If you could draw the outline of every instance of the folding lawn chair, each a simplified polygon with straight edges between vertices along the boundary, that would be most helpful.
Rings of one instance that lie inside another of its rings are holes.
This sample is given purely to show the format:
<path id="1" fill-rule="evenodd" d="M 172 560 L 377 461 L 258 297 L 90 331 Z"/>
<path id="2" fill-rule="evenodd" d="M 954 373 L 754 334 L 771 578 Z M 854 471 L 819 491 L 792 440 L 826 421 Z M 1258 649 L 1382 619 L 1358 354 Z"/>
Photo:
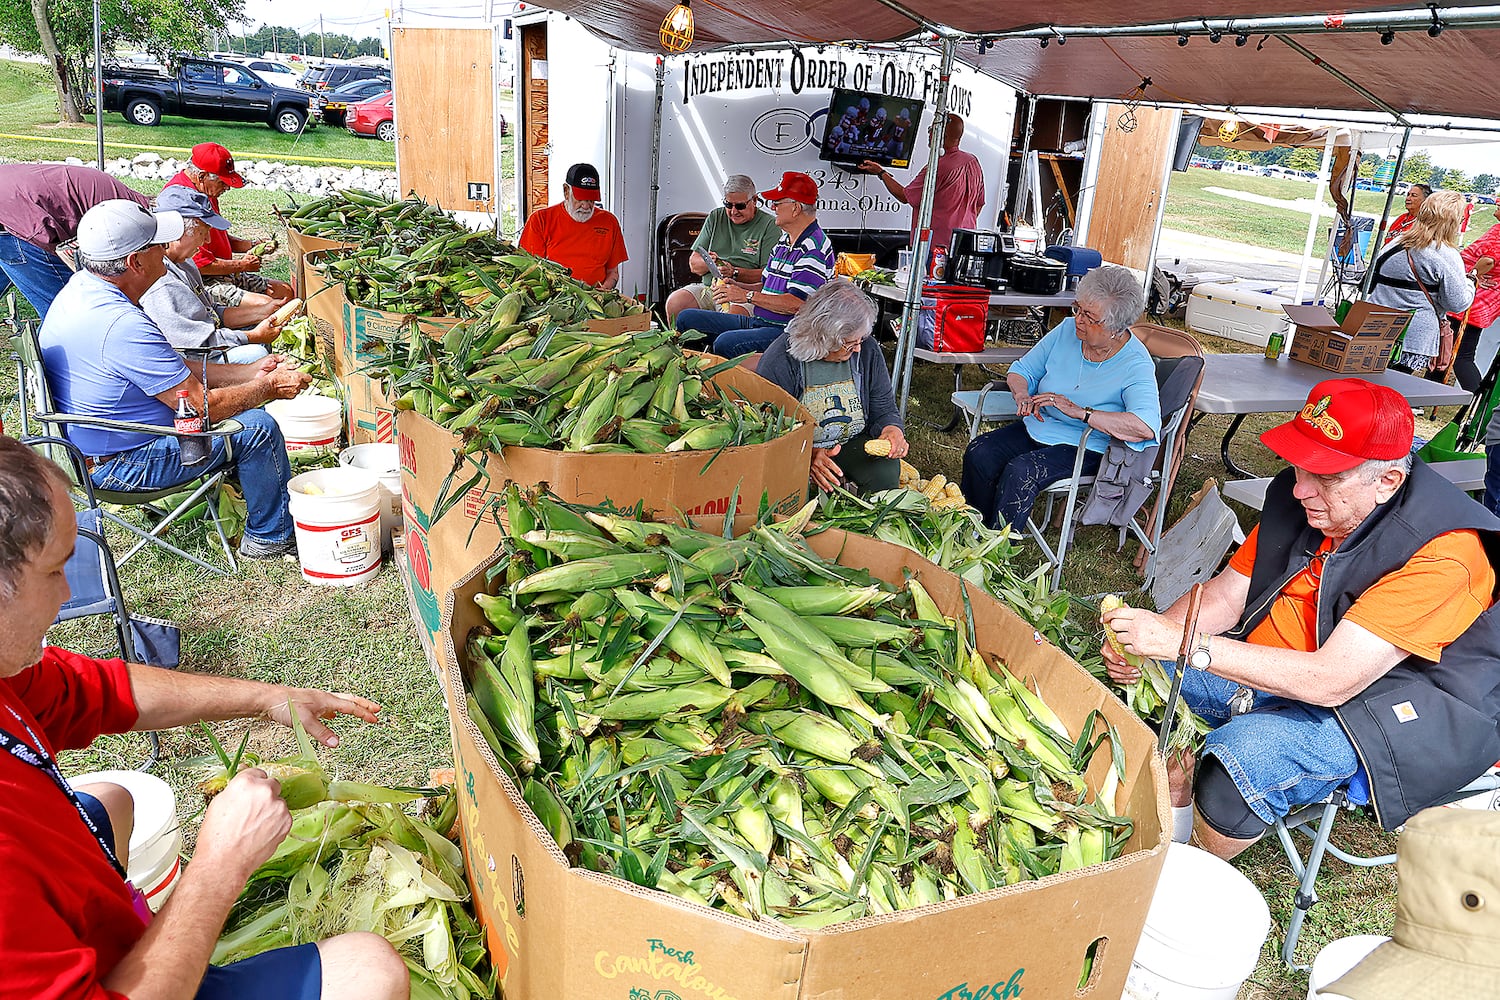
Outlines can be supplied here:
<path id="1" fill-rule="evenodd" d="M 1144 503 L 1140 511 L 1119 528 L 1119 545 L 1123 546 L 1127 532 L 1135 536 L 1148 552 L 1144 572 L 1144 587 L 1149 588 L 1154 578 L 1157 546 L 1164 527 L 1169 492 L 1181 438 L 1185 436 L 1187 421 L 1192 411 L 1192 396 L 1202 375 L 1202 356 L 1173 356 L 1156 358 L 1156 371 L 1163 417 L 1160 441 L 1150 474 L 1151 484 L 1157 493 L 1157 501 L 1148 511 Z M 1047 502 L 1040 524 L 1034 516 L 1028 517 L 1026 529 L 1053 567 L 1052 585 L 1055 591 L 1060 587 L 1064 559 L 1073 540 L 1078 505 L 1085 487 L 1091 487 L 1097 477 L 1083 474 L 1082 468 L 1086 453 L 1083 445 L 1092 431 L 1086 428 L 1080 439 L 1072 475 L 1046 488 L 1041 495 Z M 1061 528 L 1055 549 L 1046 539 L 1044 526 L 1052 523 L 1056 506 L 1063 503 Z"/>
<path id="2" fill-rule="evenodd" d="M 100 503 L 143 510 L 156 523 L 147 530 L 104 507 L 99 508 L 103 517 L 139 539 L 116 563 L 122 567 L 147 545 L 157 546 L 214 573 L 227 575 L 237 571 L 237 564 L 218 512 L 218 491 L 235 470 L 232 443 L 227 437 L 243 428 L 237 421 L 226 420 L 204 433 L 225 438 L 226 459 L 218 464 L 208 463 L 196 477 L 171 487 L 138 491 L 93 489 L 84 464 L 58 461 L 73 479 L 76 499 L 86 485 Z M 39 342 L 39 321 L 17 319 L 11 345 L 16 355 L 22 435 L 40 435 L 50 439 L 65 439 L 67 426 L 85 426 L 157 436 L 181 437 L 172 427 L 55 412 Z M 200 504 L 214 528 L 228 567 L 217 566 L 166 541 L 166 533 Z M 180 494 L 189 489 L 188 496 L 169 509 L 161 502 Z M 43 445 L 48 458 L 60 460 L 54 446 Z"/>
<path id="3" fill-rule="evenodd" d="M 50 458 L 61 456 L 73 467 L 72 478 L 82 483 L 80 490 L 83 507 L 75 511 L 78 524 L 78 541 L 64 569 L 71 595 L 60 609 L 54 624 L 102 615 L 110 617 L 116 648 L 95 655 L 114 655 L 127 662 L 145 663 L 175 669 L 179 663 L 178 631 L 174 625 L 131 617 L 120 585 L 116 563 L 103 533 L 104 515 L 86 475 L 81 452 L 63 438 L 40 436 L 21 438 L 22 442 Z M 138 770 L 150 770 L 160 755 L 159 734 L 151 731 L 149 754 Z"/>
<path id="4" fill-rule="evenodd" d="M 1312 906 L 1320 901 L 1316 889 L 1316 881 L 1324 856 L 1328 853 L 1353 866 L 1372 867 L 1395 863 L 1397 854 L 1369 857 L 1348 853 L 1331 842 L 1332 831 L 1340 810 L 1353 810 L 1369 803 L 1369 787 L 1364 773 L 1361 769 L 1349 783 L 1321 802 L 1308 805 L 1277 821 L 1273 826 L 1289 865 L 1298 881 L 1293 910 L 1281 952 L 1284 963 L 1291 969 L 1308 972 L 1310 966 L 1297 964 L 1293 958 L 1304 921 Z M 1486 792 L 1500 791 L 1500 766 L 1491 768 L 1469 783 L 1441 799 L 1436 805 L 1446 805 Z M 1292 835 L 1298 831 L 1310 840 L 1309 852 L 1304 859 Z"/>

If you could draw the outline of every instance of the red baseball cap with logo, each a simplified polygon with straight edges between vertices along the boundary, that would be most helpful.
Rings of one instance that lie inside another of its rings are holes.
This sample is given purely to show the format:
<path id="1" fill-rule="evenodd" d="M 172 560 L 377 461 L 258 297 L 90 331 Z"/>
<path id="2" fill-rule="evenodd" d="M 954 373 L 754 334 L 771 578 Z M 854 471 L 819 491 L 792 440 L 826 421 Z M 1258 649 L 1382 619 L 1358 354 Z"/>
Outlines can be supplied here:
<path id="1" fill-rule="evenodd" d="M 1292 420 L 1262 433 L 1261 440 L 1268 448 L 1293 465 L 1314 474 L 1325 475 L 1348 471 L 1368 460 L 1398 460 L 1410 452 L 1414 439 L 1414 421 L 1409 401 L 1396 390 L 1358 378 L 1342 378 L 1322 381 L 1311 390 L 1306 404 Z"/>
<path id="2" fill-rule="evenodd" d="M 242 176 L 237 173 L 232 155 L 224 146 L 214 143 L 201 143 L 192 148 L 190 160 L 193 164 L 201 170 L 216 174 L 231 188 L 242 188 L 245 182 Z"/>
<path id="3" fill-rule="evenodd" d="M 811 206 L 816 205 L 818 194 L 818 185 L 810 175 L 800 172 L 785 172 L 778 187 L 768 191 L 762 192 L 761 196 L 770 203 L 785 199 L 791 199 L 803 204 Z"/>

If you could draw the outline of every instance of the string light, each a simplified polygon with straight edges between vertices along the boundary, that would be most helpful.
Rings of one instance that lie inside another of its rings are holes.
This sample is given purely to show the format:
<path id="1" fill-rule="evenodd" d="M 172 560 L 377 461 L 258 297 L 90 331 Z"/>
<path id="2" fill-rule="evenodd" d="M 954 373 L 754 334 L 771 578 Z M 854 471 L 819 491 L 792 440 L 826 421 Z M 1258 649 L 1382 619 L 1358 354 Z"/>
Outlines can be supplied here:
<path id="1" fill-rule="evenodd" d="M 694 19 L 689 0 L 680 0 L 671 9 L 662 22 L 659 35 L 662 46 L 669 52 L 676 53 L 685 51 L 692 44 L 694 37 Z"/>

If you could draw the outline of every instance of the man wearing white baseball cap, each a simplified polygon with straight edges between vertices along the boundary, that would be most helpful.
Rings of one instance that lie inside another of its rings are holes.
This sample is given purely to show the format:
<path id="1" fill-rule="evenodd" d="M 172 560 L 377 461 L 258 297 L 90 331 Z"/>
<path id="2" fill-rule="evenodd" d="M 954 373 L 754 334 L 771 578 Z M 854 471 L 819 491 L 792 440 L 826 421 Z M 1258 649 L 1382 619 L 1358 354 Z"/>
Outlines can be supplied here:
<path id="1" fill-rule="evenodd" d="M 169 210 L 155 215 L 135 202 L 112 199 L 86 212 L 77 230 L 79 269 L 54 301 L 40 331 L 42 355 L 54 401 L 61 412 L 172 427 L 179 390 L 196 402 L 204 399 L 204 386 L 138 304 L 148 289 L 165 274 L 165 246 L 181 237 L 185 226 L 181 214 Z M 207 364 L 209 417 L 213 422 L 235 416 L 244 428 L 230 437 L 249 519 L 239 553 L 250 558 L 274 558 L 296 550 L 286 488 L 290 475 L 284 440 L 274 421 L 259 407 L 269 399 L 294 397 L 311 379 L 271 355 L 259 363 L 246 365 Z M 73 425 L 67 428 L 68 438 L 86 455 L 92 481 L 100 488 L 137 491 L 171 487 L 195 478 L 203 469 L 183 466 L 177 438 Z M 225 462 L 224 439 L 214 438 L 211 463 Z"/>

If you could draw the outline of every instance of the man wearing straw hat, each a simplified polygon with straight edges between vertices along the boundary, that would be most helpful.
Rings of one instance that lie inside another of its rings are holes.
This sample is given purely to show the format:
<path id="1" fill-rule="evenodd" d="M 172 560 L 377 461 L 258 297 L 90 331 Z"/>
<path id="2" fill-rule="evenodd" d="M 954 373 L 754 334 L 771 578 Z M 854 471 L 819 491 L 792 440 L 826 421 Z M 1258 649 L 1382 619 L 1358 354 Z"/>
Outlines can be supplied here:
<path id="1" fill-rule="evenodd" d="M 1262 442 L 1293 466 L 1272 480 L 1261 519 L 1227 568 L 1206 585 L 1182 692 L 1185 702 L 1217 728 L 1208 734 L 1195 781 L 1192 763 L 1170 770 L 1176 839 L 1193 840 L 1222 858 L 1234 857 L 1261 836 L 1275 820 L 1348 784 L 1353 800 L 1366 791 L 1381 825 L 1390 830 L 1487 769 L 1500 755 L 1500 613 L 1493 611 L 1500 554 L 1500 520 L 1412 455 L 1413 419 L 1407 399 L 1392 389 L 1354 377 L 1319 382 L 1295 419 L 1263 433 Z M 1169 661 L 1182 644 L 1187 598 L 1160 614 L 1126 606 L 1105 616 L 1128 652 Z M 1103 650 L 1110 676 L 1128 684 L 1141 675 L 1108 646 Z"/>
<path id="2" fill-rule="evenodd" d="M 403 960 L 383 938 L 373 934 L 347 934 L 308 945 L 278 949 L 221 968 L 207 965 L 226 918 L 249 878 L 285 838 L 292 822 L 276 781 L 257 768 L 238 773 L 208 807 L 198 830 L 193 859 L 159 913 L 151 915 L 142 895 L 126 878 L 134 801 L 118 784 L 70 787 L 56 764 L 57 751 L 86 747 L 99 733 L 164 729 L 207 719 L 266 718 L 290 726 L 294 710 L 312 738 L 332 747 L 338 738 L 321 720 L 344 714 L 375 723 L 381 706 L 357 696 L 94 659 L 44 645 L 47 630 L 70 593 L 65 571 L 77 534 L 68 481 L 59 468 L 16 440 L 0 435 L 0 681 L 0 876 L 5 887 L 0 916 L 0 997 L 33 1000 L 274 997 L 280 1000 L 407 1000 L 410 980 Z"/>

